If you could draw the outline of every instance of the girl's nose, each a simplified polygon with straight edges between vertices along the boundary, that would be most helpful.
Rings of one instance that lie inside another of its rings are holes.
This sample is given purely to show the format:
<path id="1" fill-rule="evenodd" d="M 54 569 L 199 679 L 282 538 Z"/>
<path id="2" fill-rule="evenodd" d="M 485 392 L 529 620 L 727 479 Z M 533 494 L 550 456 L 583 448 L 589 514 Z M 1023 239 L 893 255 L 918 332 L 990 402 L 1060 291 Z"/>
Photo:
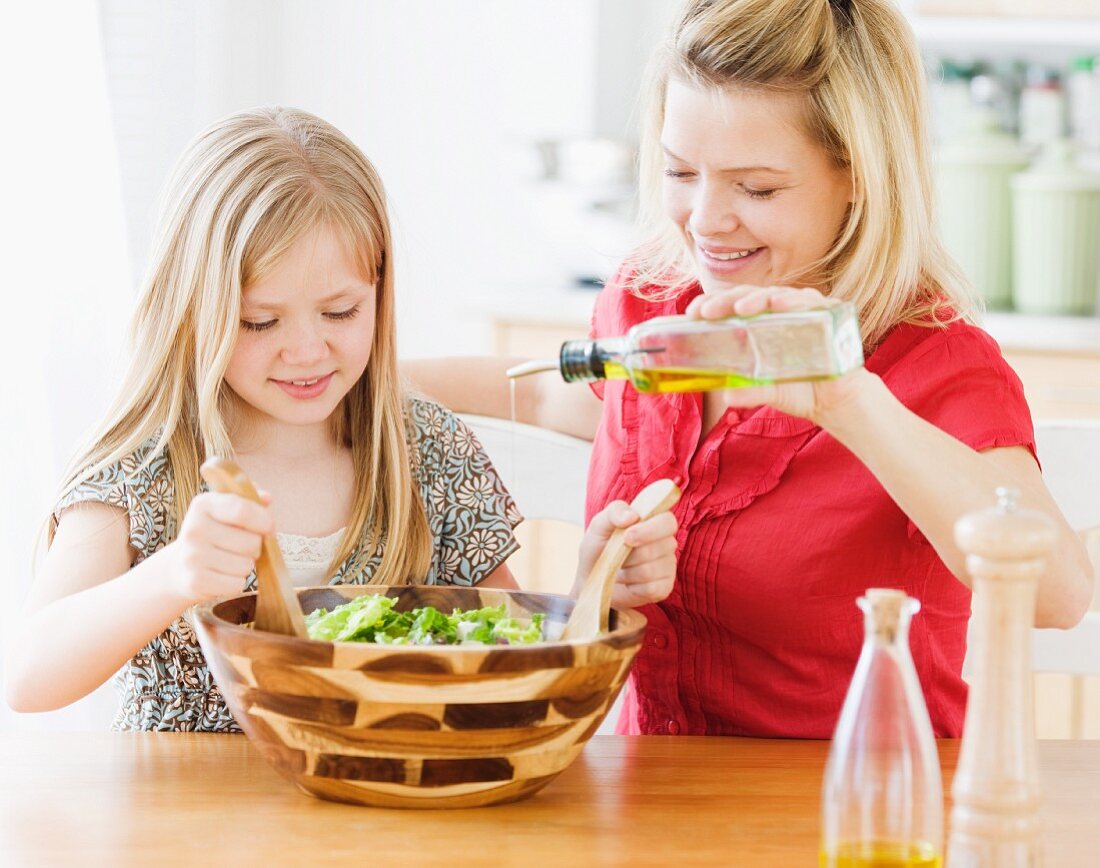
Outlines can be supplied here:
<path id="1" fill-rule="evenodd" d="M 740 223 L 732 194 L 728 188 L 722 185 L 703 182 L 698 185 L 692 204 L 692 210 L 688 226 L 695 237 L 715 237 L 728 234 L 736 230 Z"/>
<path id="2" fill-rule="evenodd" d="M 296 326 L 289 331 L 288 338 L 281 351 L 282 360 L 288 365 L 301 366 L 308 366 L 324 359 L 329 353 L 327 342 L 320 329 L 314 325 L 308 323 L 304 323 Z"/>

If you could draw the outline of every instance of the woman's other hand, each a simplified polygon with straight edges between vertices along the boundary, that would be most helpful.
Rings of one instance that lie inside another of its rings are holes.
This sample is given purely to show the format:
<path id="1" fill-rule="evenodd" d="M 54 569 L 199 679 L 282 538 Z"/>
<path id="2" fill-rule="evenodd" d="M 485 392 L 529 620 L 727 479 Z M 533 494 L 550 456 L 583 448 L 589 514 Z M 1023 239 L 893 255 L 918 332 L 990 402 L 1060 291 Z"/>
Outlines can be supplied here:
<path id="1" fill-rule="evenodd" d="M 632 548 L 616 577 L 610 605 L 616 608 L 632 608 L 664 600 L 672 591 L 676 573 L 676 533 L 679 526 L 674 515 L 666 510 L 643 521 L 624 501 L 613 501 L 592 518 L 580 547 L 577 580 L 572 593 L 575 597 L 614 531 L 620 528 L 626 528 L 624 540 Z"/>
<path id="2" fill-rule="evenodd" d="M 859 400 L 872 374 L 861 367 L 834 379 L 785 383 L 724 390 L 723 398 L 727 406 L 742 407 L 769 405 L 791 415 L 806 418 L 827 429 L 832 419 Z M 720 319 L 735 316 L 748 317 L 767 312 L 790 312 L 824 308 L 838 303 L 812 288 L 740 286 L 697 297 L 689 304 L 686 313 L 689 317 L 703 319 Z"/>

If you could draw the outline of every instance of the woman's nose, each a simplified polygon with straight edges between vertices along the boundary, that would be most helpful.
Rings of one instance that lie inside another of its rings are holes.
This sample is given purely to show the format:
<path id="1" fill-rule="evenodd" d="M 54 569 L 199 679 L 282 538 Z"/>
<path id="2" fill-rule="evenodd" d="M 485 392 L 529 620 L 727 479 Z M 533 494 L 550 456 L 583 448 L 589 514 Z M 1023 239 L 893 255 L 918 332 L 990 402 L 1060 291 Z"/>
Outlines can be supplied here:
<path id="1" fill-rule="evenodd" d="M 704 182 L 698 185 L 692 204 L 692 210 L 689 220 L 689 228 L 695 237 L 715 237 L 731 233 L 739 227 L 740 220 L 736 212 L 735 203 L 728 187 Z"/>
<path id="2" fill-rule="evenodd" d="M 302 366 L 307 366 L 323 359 L 328 355 L 329 349 L 325 338 L 320 328 L 310 323 L 302 323 L 289 330 L 288 339 L 282 348 L 281 355 L 284 362 L 289 365 Z"/>

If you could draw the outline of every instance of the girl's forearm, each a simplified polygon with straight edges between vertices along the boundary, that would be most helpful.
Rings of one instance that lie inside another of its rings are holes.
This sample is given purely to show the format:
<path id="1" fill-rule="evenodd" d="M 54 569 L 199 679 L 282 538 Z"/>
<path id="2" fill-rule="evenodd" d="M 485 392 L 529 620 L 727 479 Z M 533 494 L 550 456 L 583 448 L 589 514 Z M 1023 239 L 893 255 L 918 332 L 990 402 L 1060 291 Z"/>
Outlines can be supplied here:
<path id="1" fill-rule="evenodd" d="M 850 404 L 821 423 L 823 427 L 862 461 L 927 539 L 950 570 L 963 582 L 970 585 L 964 554 L 954 542 L 954 523 L 964 514 L 992 506 L 996 487 L 1007 486 L 1019 489 L 1021 505 L 1041 510 L 1056 520 L 1059 537 L 1038 590 L 1036 609 L 1036 626 L 1071 626 L 1081 618 L 1091 598 L 1091 569 L 1084 546 L 1057 509 L 1032 462 L 1013 462 L 994 453 L 979 453 L 915 414 L 898 401 L 879 378 L 863 371 L 869 379 Z"/>
<path id="2" fill-rule="evenodd" d="M 174 620 L 193 602 L 176 596 L 167 579 L 167 565 L 162 552 L 152 556 L 119 577 L 52 602 L 27 617 L 14 633 L 12 647 L 20 648 L 18 656 L 9 656 L 5 676 L 5 688 L 9 705 L 18 712 L 33 712 L 55 710 L 82 698 L 107 681 L 130 658 Z"/>

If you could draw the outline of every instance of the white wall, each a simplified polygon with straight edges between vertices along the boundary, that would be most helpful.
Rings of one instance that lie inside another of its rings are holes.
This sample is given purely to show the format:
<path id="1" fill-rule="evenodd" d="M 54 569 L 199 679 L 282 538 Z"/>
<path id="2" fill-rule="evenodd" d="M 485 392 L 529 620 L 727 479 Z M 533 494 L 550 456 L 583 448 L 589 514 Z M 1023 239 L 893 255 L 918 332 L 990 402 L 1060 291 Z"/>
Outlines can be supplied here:
<path id="1" fill-rule="evenodd" d="M 533 199 L 534 141 L 572 136 L 630 136 L 636 91 L 648 45 L 667 15 L 671 0 L 329 0 L 322 4 L 307 0 L 100 0 L 135 274 L 144 267 L 156 191 L 188 138 L 204 125 L 229 111 L 266 102 L 295 105 L 319 114 L 345 131 L 378 166 L 391 200 L 397 250 L 400 337 L 403 356 L 482 351 L 487 335 L 476 308 L 492 298 L 561 279 L 558 263 L 540 240 Z"/>

